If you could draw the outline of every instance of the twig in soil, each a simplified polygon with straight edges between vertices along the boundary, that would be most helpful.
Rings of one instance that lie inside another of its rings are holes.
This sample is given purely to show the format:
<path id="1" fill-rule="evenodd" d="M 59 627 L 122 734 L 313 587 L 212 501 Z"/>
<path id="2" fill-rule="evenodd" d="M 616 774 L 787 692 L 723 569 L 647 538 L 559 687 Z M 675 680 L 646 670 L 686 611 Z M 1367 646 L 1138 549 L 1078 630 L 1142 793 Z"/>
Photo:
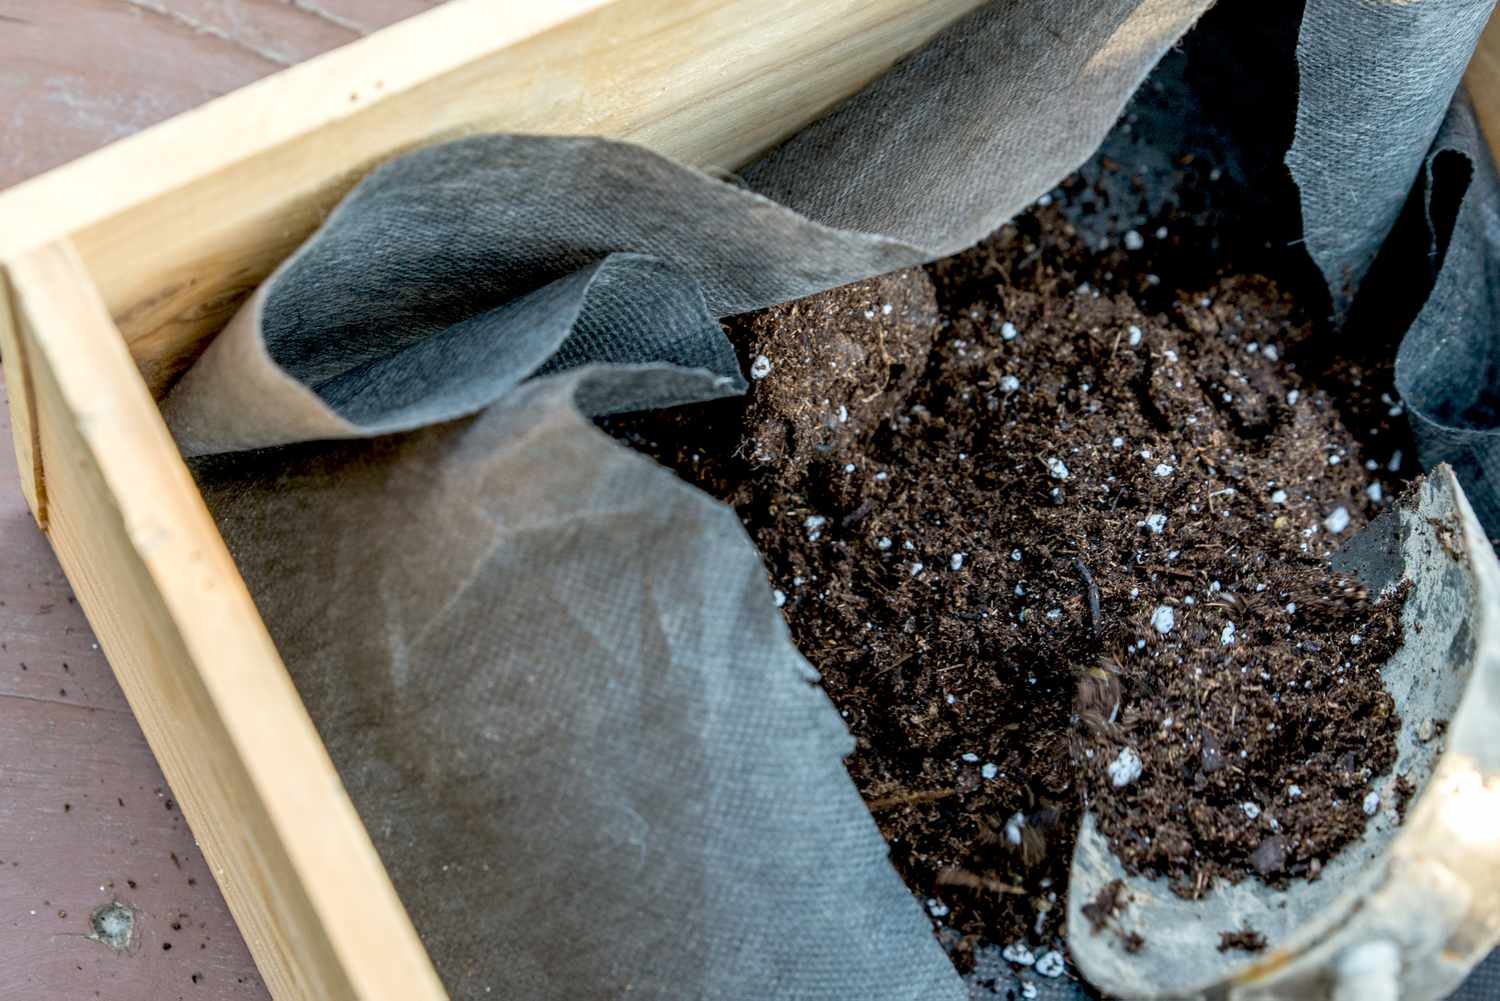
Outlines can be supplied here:
<path id="1" fill-rule="evenodd" d="M 1091 625 L 1091 630 L 1096 637 L 1099 631 L 1100 609 L 1100 593 L 1094 578 L 1086 564 L 1080 558 L 1074 557 L 1073 564 L 1085 583 L 1087 600 Z"/>
<path id="2" fill-rule="evenodd" d="M 900 806 L 933 801 L 944 799 L 957 794 L 957 789 L 942 789 L 912 792 L 891 796 L 869 801 L 867 805 L 868 809 L 873 812 Z"/>
<path id="3" fill-rule="evenodd" d="M 1159 573 L 1169 576 L 1187 579 L 1192 579 L 1195 575 L 1191 572 L 1165 566 L 1141 564 L 1141 569 Z"/>
<path id="4" fill-rule="evenodd" d="M 899 659 L 888 665 L 877 670 L 872 677 L 878 677 L 895 670 L 901 667 L 915 655 L 917 651 L 909 651 Z"/>
<path id="5" fill-rule="evenodd" d="M 983 890 L 998 894 L 1028 895 L 1028 891 L 1021 887 L 990 877 L 983 876 L 958 867 L 946 867 L 937 874 L 937 883 L 944 885 L 955 885 L 977 890 Z"/>
<path id="6" fill-rule="evenodd" d="M 856 525 L 868 515 L 873 507 L 873 501 L 867 498 L 851 512 L 842 518 L 840 524 L 842 528 L 848 528 Z"/>

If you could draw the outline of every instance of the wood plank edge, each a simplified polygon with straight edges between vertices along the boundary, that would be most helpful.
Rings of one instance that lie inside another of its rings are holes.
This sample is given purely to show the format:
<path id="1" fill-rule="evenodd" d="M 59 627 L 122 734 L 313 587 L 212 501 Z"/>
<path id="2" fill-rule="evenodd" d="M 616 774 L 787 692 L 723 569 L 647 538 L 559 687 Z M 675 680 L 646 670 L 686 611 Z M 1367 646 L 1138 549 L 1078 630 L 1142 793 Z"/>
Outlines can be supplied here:
<path id="1" fill-rule="evenodd" d="M 7 268 L 0 267 L 0 363 L 4 363 L 7 397 L 11 415 L 12 435 L 22 492 L 37 524 L 46 531 L 46 494 L 40 455 L 34 391 L 24 341 L 20 336 L 14 308 L 14 297 Z"/>
<path id="2" fill-rule="evenodd" d="M 555 0 L 546 4 L 496 4 L 489 0 L 450 1 L 260 80 L 0 192 L 0 260 L 57 242 L 143 203 L 166 196 L 197 179 L 305 136 L 518 42 L 585 15 L 616 0 Z"/>
<path id="3" fill-rule="evenodd" d="M 166 774 L 268 982 L 281 985 L 284 1001 L 331 997 L 407 1001 L 441 1001 L 447 996 L 298 696 L 225 546 L 100 298 L 72 246 L 63 241 L 14 259 L 7 265 L 18 331 L 26 341 L 37 389 L 53 392 L 65 410 L 80 453 L 66 458 L 100 478 L 114 507 L 84 527 L 85 532 L 114 532 L 125 539 L 146 593 L 120 594 L 127 575 L 116 568 L 87 565 L 88 551 L 70 552 L 53 540 L 90 619 L 118 617 L 106 604 L 121 604 L 167 621 L 170 642 L 128 651 L 109 648 L 110 628 L 97 629 L 111 663 L 169 661 L 179 647 L 189 664 L 179 681 L 208 704 L 244 784 L 233 792 L 259 816 L 223 817 L 212 805 L 230 794 L 192 776 L 194 748 L 177 746 L 190 728 L 177 723 L 146 680 L 115 669 Z M 240 847 L 257 860 L 286 858 L 294 885 L 258 885 L 251 873 L 237 872 L 226 839 L 252 837 L 257 826 L 270 831 L 271 843 Z M 338 969 L 289 970 L 286 949 L 272 949 L 284 935 L 323 937 Z M 317 917 L 316 927 L 282 928 L 275 919 L 304 901 Z M 330 980 L 348 986 L 332 994 L 289 991 L 287 985 L 326 985 Z M 202 749 L 208 758 L 224 748 Z"/>

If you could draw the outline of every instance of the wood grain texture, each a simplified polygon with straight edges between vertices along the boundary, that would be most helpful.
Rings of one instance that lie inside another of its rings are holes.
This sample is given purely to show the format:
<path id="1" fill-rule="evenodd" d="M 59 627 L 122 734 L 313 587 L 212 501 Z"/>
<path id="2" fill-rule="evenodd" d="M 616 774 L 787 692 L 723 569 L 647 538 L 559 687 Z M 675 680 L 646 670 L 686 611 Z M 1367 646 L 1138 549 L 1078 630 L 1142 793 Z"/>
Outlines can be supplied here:
<path id="1" fill-rule="evenodd" d="M 445 996 L 207 512 L 113 323 L 71 246 L 57 243 L 6 262 L 16 326 L 28 358 L 35 400 L 40 460 L 48 486 L 48 534 L 133 710 L 187 817 L 264 978 L 280 1001 L 341 1001 L 352 998 L 427 1001 Z"/>
<path id="2" fill-rule="evenodd" d="M 0 259 L 41 240 L 73 239 L 155 392 L 166 386 L 269 271 L 311 232 L 338 198 L 376 163 L 405 149 L 474 132 L 592 133 L 627 138 L 704 168 L 731 169 L 811 121 L 980 1 L 964 0 L 561 0 L 543 5 L 459 0 L 264 81 L 0 196 Z"/>
<path id="3" fill-rule="evenodd" d="M 111 1001 L 150 1001 L 187 995 L 201 1001 L 265 1001 L 267 994 L 189 830 L 55 558 L 15 488 L 15 470 L 0 457 L 0 1001 L 75 1001 L 107 988 Z M 117 899 L 136 913 L 135 948 L 122 956 L 87 938 L 91 910 Z M 0 434 L 9 433 L 7 412 L 0 407 Z"/>
<path id="4" fill-rule="evenodd" d="M 0 0 L 0 135 L 0 189 L 70 161 L 301 60 L 434 6 L 441 0 L 135 0 Z"/>
<path id="5" fill-rule="evenodd" d="M 37 430 L 29 371 L 18 332 L 8 284 L 0 273 L 0 360 L 10 361 L 4 368 L 4 386 L 7 398 L 7 420 L 12 424 L 10 437 L 13 442 L 18 485 L 26 503 L 39 525 L 45 525 L 45 494 L 37 461 Z"/>
<path id="6" fill-rule="evenodd" d="M 103 996 L 113 1001 L 265 1001 L 269 997 L 213 878 L 52 551 L 29 514 L 22 492 L 31 490 L 4 449 L 0 451 L 0 1001 L 72 1001 Z M 111 0 L 0 0 L 0 189 L 41 173 L 278 69 L 228 40 Z M 292 0 L 307 13 L 315 8 L 356 31 L 368 32 L 435 6 L 441 0 Z M 135 911 L 136 946 L 122 956 L 87 938 L 89 912 L 115 898 Z M 278 49 L 299 59 L 348 38 L 303 19 L 278 21 Z M 225 0 L 217 5 L 255 23 L 249 8 L 268 9 L 284 0 Z M 0 343 L 6 386 L 20 385 L 15 347 Z M 11 436 L 6 407 L 0 404 L 0 436 Z M 9 309 L 0 304 L 0 339 L 9 321 Z"/>
<path id="7" fill-rule="evenodd" d="M 201 1001 L 264 1001 L 268 996 L 207 867 L 46 539 L 38 531 L 15 484 L 15 469 L 0 454 L 0 1001 L 76 1001 L 106 989 L 112 1001 L 155 1001 L 186 996 Z M 136 913 L 136 947 L 122 956 L 87 938 L 91 910 L 117 899 Z M 0 436 L 9 432 L 7 412 L 0 407 Z"/>

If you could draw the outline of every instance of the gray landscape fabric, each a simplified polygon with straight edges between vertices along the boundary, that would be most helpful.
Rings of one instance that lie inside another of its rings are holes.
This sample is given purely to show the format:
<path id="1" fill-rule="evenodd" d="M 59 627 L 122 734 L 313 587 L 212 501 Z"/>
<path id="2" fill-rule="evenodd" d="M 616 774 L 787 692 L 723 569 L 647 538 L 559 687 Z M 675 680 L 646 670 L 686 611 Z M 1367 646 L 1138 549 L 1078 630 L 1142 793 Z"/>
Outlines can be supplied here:
<path id="1" fill-rule="evenodd" d="M 718 319 L 945 255 L 982 238 L 1091 157 L 1146 74 L 1202 13 L 1207 1 L 1107 0 L 1084 5 L 1012 0 L 983 6 L 825 118 L 725 182 L 630 144 L 586 137 L 479 136 L 403 156 L 372 173 L 267 284 L 163 402 L 168 418 L 293 677 L 450 993 L 456 998 L 959 999 L 991 989 L 955 974 L 842 766 L 853 740 L 779 619 L 759 557 L 731 511 L 596 430 L 589 416 L 722 397 L 746 386 Z M 1300 187 L 1308 250 L 1329 280 L 1335 312 L 1348 306 L 1415 186 L 1427 208 L 1423 259 L 1437 285 L 1401 347 L 1398 376 L 1427 461 L 1452 461 L 1494 530 L 1495 171 L 1456 85 L 1489 3 L 1310 1 L 1296 51 L 1301 82 L 1288 164 Z M 1046 997 L 1077 996 L 1067 980 L 1041 982 Z"/>

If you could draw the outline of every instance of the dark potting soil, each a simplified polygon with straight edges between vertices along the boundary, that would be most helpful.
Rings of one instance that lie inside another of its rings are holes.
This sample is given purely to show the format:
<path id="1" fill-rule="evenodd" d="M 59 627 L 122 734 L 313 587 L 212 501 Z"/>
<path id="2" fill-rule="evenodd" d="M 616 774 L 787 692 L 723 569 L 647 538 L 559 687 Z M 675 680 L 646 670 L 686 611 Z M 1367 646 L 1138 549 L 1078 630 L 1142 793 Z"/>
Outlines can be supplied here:
<path id="1" fill-rule="evenodd" d="M 1391 502 L 1395 402 L 1341 409 L 1325 390 L 1376 392 L 1358 372 L 1298 371 L 1315 329 L 1296 300 L 1268 276 L 1206 268 L 1190 231 L 1153 230 L 1102 250 L 1088 246 L 1055 205 L 1036 207 L 975 248 L 924 269 L 908 269 L 733 321 L 731 334 L 755 379 L 747 399 L 604 422 L 611 431 L 736 508 L 764 556 L 786 622 L 858 741 L 848 768 L 889 842 L 896 868 L 945 925 L 1001 943 L 1049 940 L 1059 932 L 1074 832 L 1087 806 L 1130 872 L 1164 876 L 1179 895 L 1199 896 L 1216 880 L 1261 879 L 1275 886 L 1318 876 L 1322 864 L 1365 828 L 1372 781 L 1393 764 L 1398 720 L 1377 672 L 1400 642 L 1400 594 L 1380 600 L 1328 569 L 1327 556 Z M 1209 929 L 1239 949 L 1253 946 L 1240 929 Z M 1122 902 L 1093 901 L 1102 928 Z M 1367 415 L 1356 435 L 1342 415 Z"/>

